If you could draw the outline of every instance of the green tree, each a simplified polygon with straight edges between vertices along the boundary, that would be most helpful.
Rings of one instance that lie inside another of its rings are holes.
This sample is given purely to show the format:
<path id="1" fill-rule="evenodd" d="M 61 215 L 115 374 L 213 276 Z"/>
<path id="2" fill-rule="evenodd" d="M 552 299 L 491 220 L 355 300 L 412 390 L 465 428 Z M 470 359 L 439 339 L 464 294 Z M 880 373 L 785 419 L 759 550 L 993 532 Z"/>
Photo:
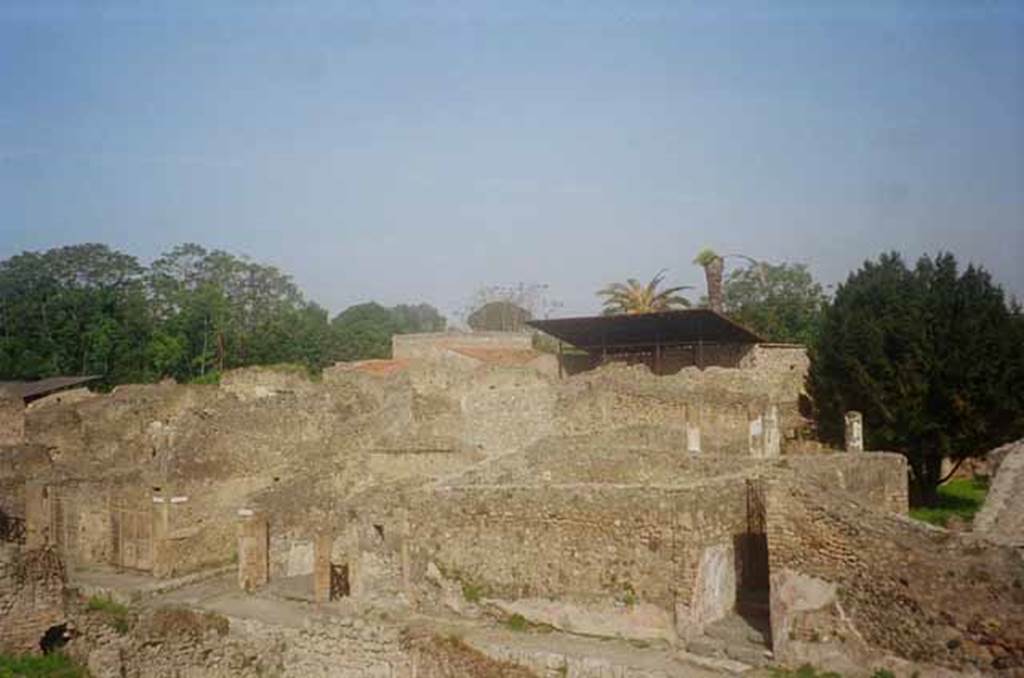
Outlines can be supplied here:
<path id="1" fill-rule="evenodd" d="M 121 379 L 142 379 L 147 375 L 143 348 L 152 329 L 144 298 L 141 276 L 143 269 L 134 258 L 99 244 L 89 243 L 49 250 L 43 253 L 22 253 L 0 263 L 0 371 L 7 378 L 30 379 L 63 374 L 99 374 L 109 384 Z"/>
<path id="2" fill-rule="evenodd" d="M 603 306 L 606 315 L 651 313 L 689 307 L 690 303 L 688 299 L 675 293 L 691 288 L 687 286 L 677 286 L 659 290 L 659 286 L 666 275 L 664 270 L 659 272 L 645 285 L 632 278 L 623 283 L 613 283 L 597 292 L 598 296 L 604 297 Z"/>
<path id="3" fill-rule="evenodd" d="M 332 346 L 331 356 L 333 360 L 348 361 L 391 358 L 391 339 L 393 335 L 425 331 L 440 331 L 446 326 L 446 319 L 434 308 L 426 304 L 397 306 L 392 308 L 385 307 L 375 302 L 353 305 L 340 313 L 331 321 Z"/>
<path id="4" fill-rule="evenodd" d="M 811 344 L 816 336 L 827 299 L 820 284 L 814 281 L 804 264 L 770 264 L 757 262 L 730 272 L 724 284 L 724 310 L 732 318 L 771 341 Z"/>
<path id="5" fill-rule="evenodd" d="M 428 304 L 423 303 L 414 305 L 402 304 L 393 307 L 392 312 L 395 317 L 400 333 L 419 333 L 442 332 L 447 328 L 447 320 L 436 308 Z"/>
<path id="6" fill-rule="evenodd" d="M 864 414 L 866 444 L 872 449 L 898 451 L 907 457 L 916 502 L 932 506 L 936 501 L 943 457 L 959 460 L 985 453 L 988 449 L 1024 434 L 1024 397 L 1018 387 L 1024 377 L 1024 335 L 1019 307 L 1007 304 L 1002 291 L 983 269 L 971 265 L 960 275 L 955 258 L 949 254 L 921 258 L 914 269 L 908 268 L 897 253 L 890 253 L 852 273 L 825 311 L 820 334 L 812 346 L 809 385 L 821 437 L 836 444 L 842 441 L 842 414 L 851 409 Z"/>

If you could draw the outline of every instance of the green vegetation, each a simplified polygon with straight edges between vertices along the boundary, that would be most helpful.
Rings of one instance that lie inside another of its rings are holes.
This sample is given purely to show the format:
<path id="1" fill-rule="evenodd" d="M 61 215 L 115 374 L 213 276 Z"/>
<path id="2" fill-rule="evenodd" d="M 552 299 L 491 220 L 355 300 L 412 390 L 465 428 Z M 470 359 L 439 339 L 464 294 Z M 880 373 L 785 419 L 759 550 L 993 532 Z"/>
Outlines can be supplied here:
<path id="1" fill-rule="evenodd" d="M 146 267 L 134 257 L 100 244 L 83 244 L 36 252 L 25 252 L 0 262 L 0 379 L 34 379 L 58 375 L 101 375 L 101 386 L 175 378 L 180 382 L 215 383 L 225 370 L 253 365 L 295 364 L 314 374 L 332 362 L 390 356 L 390 337 L 396 333 L 443 330 L 447 321 L 434 308 L 424 304 L 385 308 L 373 303 L 350 308 L 329 322 L 327 311 L 306 299 L 288 275 L 271 266 L 193 244 L 178 245 Z"/>
<path id="2" fill-rule="evenodd" d="M 724 284 L 724 301 L 726 314 L 770 341 L 812 344 L 817 336 L 827 299 L 820 284 L 814 281 L 805 264 L 784 264 L 775 265 L 752 261 L 748 266 L 730 272 Z"/>
<path id="3" fill-rule="evenodd" d="M 771 669 L 772 678 L 842 678 L 841 674 L 829 671 L 819 671 L 808 663 L 795 670 L 791 670 L 780 668 L 775 668 Z"/>
<path id="4" fill-rule="evenodd" d="M 597 295 L 603 297 L 604 313 L 608 315 L 652 313 L 690 307 L 689 300 L 675 293 L 691 288 L 687 286 L 677 286 L 659 290 L 659 286 L 666 275 L 664 270 L 659 272 L 645 285 L 630 277 L 625 283 L 613 283 L 598 291 Z"/>
<path id="5" fill-rule="evenodd" d="M 504 620 L 504 625 L 512 631 L 523 632 L 527 631 L 530 627 L 530 624 L 526 618 L 519 614 L 515 613 Z"/>
<path id="6" fill-rule="evenodd" d="M 480 601 L 484 595 L 484 591 L 482 586 L 470 583 L 463 583 L 462 588 L 463 596 L 467 602 L 476 603 Z"/>
<path id="7" fill-rule="evenodd" d="M 38 677 L 57 678 L 88 678 L 88 672 L 65 655 L 57 652 L 44 655 L 8 655 L 0 654 L 0 678 L 34 678 Z"/>
<path id="8" fill-rule="evenodd" d="M 938 506 L 943 458 L 960 459 L 983 454 L 997 445 L 1024 436 L 1024 392 L 1018 386 L 1024 379 L 1024 317 L 1018 304 L 1007 303 L 1003 292 L 984 270 L 971 264 L 961 273 L 952 254 L 921 258 L 913 268 L 908 268 L 897 253 L 890 253 L 868 263 L 849 277 L 826 308 L 820 334 L 812 347 L 809 383 L 819 435 L 832 444 L 843 443 L 843 414 L 851 409 L 863 412 L 866 449 L 897 451 L 906 457 L 912 474 L 912 500 L 915 505 Z"/>
<path id="9" fill-rule="evenodd" d="M 107 623 L 119 633 L 123 634 L 127 633 L 130 627 L 130 622 L 131 614 L 128 607 L 111 599 L 112 598 L 101 596 L 91 596 L 86 603 L 86 609 L 91 612 L 96 612 L 103 615 Z"/>
<path id="10" fill-rule="evenodd" d="M 988 491 L 987 481 L 976 479 L 953 479 L 938 487 L 938 504 L 933 507 L 919 507 L 911 509 L 910 514 L 913 518 L 941 526 L 946 526 L 950 518 L 955 516 L 966 522 L 972 521 L 974 515 L 981 507 Z"/>

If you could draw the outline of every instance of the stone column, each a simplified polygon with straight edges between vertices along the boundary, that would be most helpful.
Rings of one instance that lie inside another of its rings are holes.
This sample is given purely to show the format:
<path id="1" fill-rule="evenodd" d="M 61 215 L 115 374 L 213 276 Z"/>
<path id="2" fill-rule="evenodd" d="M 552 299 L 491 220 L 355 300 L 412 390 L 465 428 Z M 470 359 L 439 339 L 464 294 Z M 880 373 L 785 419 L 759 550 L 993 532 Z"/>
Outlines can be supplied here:
<path id="1" fill-rule="evenodd" d="M 153 575 L 157 577 L 169 577 L 173 571 L 173 551 L 165 546 L 170 531 L 169 526 L 169 504 L 163 496 L 152 496 L 151 544 L 151 559 Z"/>
<path id="2" fill-rule="evenodd" d="M 764 417 L 764 457 L 778 457 L 781 453 L 781 440 L 777 405 L 773 404 L 768 405 L 765 410 Z"/>
<path id="3" fill-rule="evenodd" d="M 315 603 L 324 603 L 330 601 L 331 587 L 331 554 L 333 538 L 328 534 L 321 533 L 316 535 L 314 542 L 313 573 L 313 594 Z"/>
<path id="4" fill-rule="evenodd" d="M 241 589 L 250 592 L 266 584 L 269 578 L 269 532 L 266 518 L 251 509 L 239 509 L 238 566 L 239 585 Z"/>
<path id="5" fill-rule="evenodd" d="M 26 548 L 31 549 L 42 548 L 52 543 L 50 534 L 52 513 L 49 488 L 45 484 L 34 482 L 26 484 L 25 493 Z"/>
<path id="6" fill-rule="evenodd" d="M 345 531 L 345 548 L 349 571 L 349 577 L 350 595 L 355 598 L 362 598 L 365 593 L 363 578 L 362 555 L 359 525 L 357 520 L 350 520 L 346 526 Z"/>
<path id="7" fill-rule="evenodd" d="M 847 452 L 864 452 L 862 413 L 855 411 L 850 411 L 845 414 L 845 444 Z"/>

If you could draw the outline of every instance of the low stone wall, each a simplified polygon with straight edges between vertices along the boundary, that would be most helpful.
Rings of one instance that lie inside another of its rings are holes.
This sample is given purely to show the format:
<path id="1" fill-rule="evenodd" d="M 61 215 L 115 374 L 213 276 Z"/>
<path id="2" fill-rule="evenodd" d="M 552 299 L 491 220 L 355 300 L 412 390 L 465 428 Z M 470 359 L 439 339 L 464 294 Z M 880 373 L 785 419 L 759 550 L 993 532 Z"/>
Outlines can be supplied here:
<path id="1" fill-rule="evenodd" d="M 93 678 L 179 678 L 183 677 L 226 678 L 253 678 L 267 675 L 294 678 L 529 678 L 535 674 L 513 664 L 490 658 L 455 639 L 413 634 L 400 625 L 367 620 L 311 614 L 303 625 L 272 625 L 250 619 L 240 619 L 182 608 L 160 608 L 131 614 L 128 628 L 116 629 L 102 612 L 79 611 L 74 618 L 78 633 L 67 649 L 70 655 L 87 666 Z"/>
<path id="2" fill-rule="evenodd" d="M 959 670 L 1024 669 L 1024 594 L 1020 588 L 1024 566 L 1018 552 L 979 539 L 969 540 L 902 516 L 866 507 L 838 489 L 792 480 L 771 485 L 767 500 L 767 529 L 771 578 L 771 608 L 772 634 L 776 659 L 796 665 L 806 661 L 842 670 L 844 666 L 856 667 L 890 657 Z"/>
<path id="3" fill-rule="evenodd" d="M 400 334 L 392 336 L 392 355 L 393 359 L 440 360 L 447 351 L 460 348 L 481 349 L 532 350 L 532 333 L 500 332 L 447 332 L 443 333 Z"/>
<path id="4" fill-rule="evenodd" d="M 48 629 L 65 621 L 64 603 L 65 573 L 61 560 L 53 550 L 47 549 L 23 550 L 17 547 L 0 544 L 0 652 L 21 653 L 39 652 L 41 639 Z"/>
<path id="5" fill-rule="evenodd" d="M 857 498 L 863 505 L 903 515 L 907 514 L 909 506 L 908 471 L 905 457 L 900 454 L 881 452 L 847 453 L 840 452 L 829 454 L 810 454 L 786 459 L 786 465 L 793 469 L 798 477 L 808 479 L 824 487 L 847 493 Z"/>

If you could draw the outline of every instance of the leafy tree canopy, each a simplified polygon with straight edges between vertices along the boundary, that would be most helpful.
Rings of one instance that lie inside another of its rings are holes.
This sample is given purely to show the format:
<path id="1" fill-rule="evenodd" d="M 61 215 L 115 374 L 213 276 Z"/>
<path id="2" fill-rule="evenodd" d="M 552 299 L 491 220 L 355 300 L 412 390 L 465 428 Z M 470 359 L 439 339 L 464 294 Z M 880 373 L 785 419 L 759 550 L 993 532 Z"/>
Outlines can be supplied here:
<path id="1" fill-rule="evenodd" d="M 724 302 L 726 314 L 771 341 L 810 344 L 815 338 L 827 299 L 820 284 L 814 281 L 804 264 L 772 264 L 753 262 L 749 266 L 731 271 L 724 284 Z"/>
<path id="2" fill-rule="evenodd" d="M 177 246 L 145 268 L 133 257 L 100 244 L 88 243 L 41 252 L 25 252 L 0 262 L 0 379 L 31 379 L 59 375 L 98 374 L 106 385 L 150 381 L 170 376 L 182 381 L 213 381 L 221 370 L 257 364 L 297 363 L 314 372 L 336 360 L 376 356 L 389 350 L 390 334 L 396 332 L 436 331 L 444 329 L 445 319 L 430 305 L 405 305 L 384 311 L 383 332 L 372 321 L 353 312 L 330 324 L 326 310 L 306 300 L 289 276 L 274 267 L 190 243 Z"/>
<path id="3" fill-rule="evenodd" d="M 825 311 L 820 334 L 812 346 L 809 384 L 820 434 L 828 441 L 841 443 L 843 414 L 850 409 L 863 412 L 866 443 L 870 449 L 898 451 L 907 457 L 918 502 L 934 503 L 943 458 L 961 459 L 982 454 L 994 446 L 1024 434 L 1024 395 L 1018 386 L 1024 378 L 1024 324 L 1019 307 L 1007 304 L 1002 291 L 982 268 L 971 265 L 961 273 L 952 254 L 921 258 L 913 269 L 907 267 L 897 253 L 890 253 L 868 262 L 842 285 Z"/>
<path id="4" fill-rule="evenodd" d="M 348 361 L 387 358 L 391 357 L 391 340 L 393 335 L 420 332 L 443 331 L 447 321 L 434 307 L 424 304 L 413 306 L 403 304 L 389 309 L 375 302 L 370 302 L 350 307 L 339 314 L 331 322 L 334 346 L 332 356 L 335 360 Z"/>

